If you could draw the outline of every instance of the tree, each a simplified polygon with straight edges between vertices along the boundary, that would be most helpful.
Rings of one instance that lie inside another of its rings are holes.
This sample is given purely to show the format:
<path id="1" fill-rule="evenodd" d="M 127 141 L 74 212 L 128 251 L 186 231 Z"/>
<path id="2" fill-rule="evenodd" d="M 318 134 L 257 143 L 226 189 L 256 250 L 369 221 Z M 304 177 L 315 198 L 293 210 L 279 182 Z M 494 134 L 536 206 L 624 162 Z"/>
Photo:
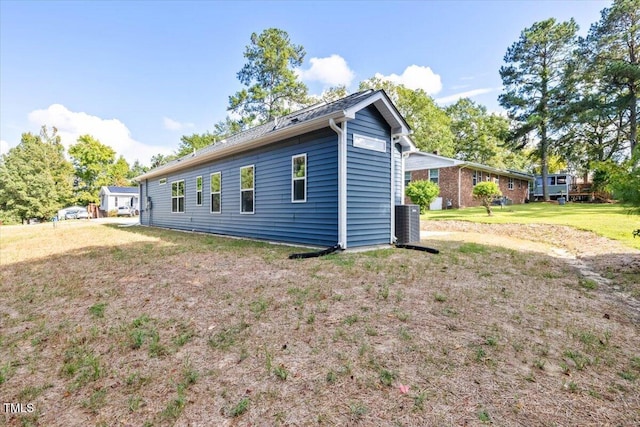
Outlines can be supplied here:
<path id="1" fill-rule="evenodd" d="M 455 157 L 462 160 L 483 164 L 498 168 L 522 169 L 527 160 L 524 155 L 513 152 L 504 146 L 509 133 L 509 119 L 495 114 L 488 114 L 485 106 L 476 103 L 467 98 L 462 98 L 445 109 L 451 120 L 451 128 L 454 138 Z"/>
<path id="2" fill-rule="evenodd" d="M 628 158 L 637 139 L 637 102 L 640 79 L 640 68 L 638 62 L 640 43 L 640 0 L 617 0 L 611 8 L 602 10 L 600 21 L 592 25 L 587 37 L 579 39 L 579 47 L 567 68 L 565 79 L 567 102 L 559 107 L 566 111 L 560 149 L 563 155 L 583 173 L 592 170 L 607 171 L 609 167 L 600 167 L 597 163 L 611 160 L 618 163 Z"/>
<path id="3" fill-rule="evenodd" d="M 411 90 L 402 85 L 398 85 L 375 77 L 360 83 L 360 90 L 371 89 L 383 89 L 394 103 L 413 131 L 412 138 L 420 150 L 428 152 L 436 152 L 441 155 L 453 157 L 455 153 L 453 135 L 450 128 L 451 120 L 444 110 L 437 106 L 432 98 L 421 89 Z"/>
<path id="4" fill-rule="evenodd" d="M 151 162 L 151 168 L 156 168 L 166 164 L 174 160 L 178 157 L 174 154 L 169 154 L 167 155 L 160 153 L 157 154 L 152 156 L 150 160 Z"/>
<path id="5" fill-rule="evenodd" d="M 428 180 L 416 180 L 418 181 L 413 181 L 408 184 L 405 190 L 406 195 L 410 198 L 412 202 L 420 206 L 420 211 L 422 215 L 428 210 L 429 206 L 437 197 L 440 191 L 438 185 Z"/>
<path id="6" fill-rule="evenodd" d="M 142 164 L 137 158 L 131 166 L 127 174 L 127 179 L 131 180 L 149 171 L 149 167 L 142 165 Z"/>
<path id="7" fill-rule="evenodd" d="M 544 200 L 549 200 L 547 184 L 548 166 L 548 157 L 554 146 L 554 137 L 557 130 L 554 126 L 555 120 L 560 113 L 556 107 L 564 103 L 566 96 L 562 91 L 563 85 L 564 67 L 570 58 L 578 27 L 573 19 L 567 22 L 556 23 L 555 19 L 551 18 L 523 30 L 519 40 L 508 49 L 504 59 L 507 65 L 500 68 L 500 74 L 506 91 L 499 96 L 499 101 L 516 125 L 511 134 L 510 140 L 515 148 L 523 148 L 529 140 L 527 137 L 532 134 L 536 140 L 537 154 L 542 168 Z"/>
<path id="8" fill-rule="evenodd" d="M 128 163 L 125 158 L 121 155 L 116 162 L 110 165 L 108 173 L 109 183 L 118 186 L 130 186 L 131 182 L 128 177 L 130 167 Z"/>
<path id="9" fill-rule="evenodd" d="M 603 162 L 598 165 L 600 169 L 604 172 L 607 178 L 605 184 L 607 189 L 613 194 L 615 198 L 636 208 L 635 213 L 640 215 L 640 148 L 636 147 L 631 158 L 624 161 L 619 164 L 611 161 Z"/>
<path id="10" fill-rule="evenodd" d="M 583 42 L 584 49 L 590 57 L 591 66 L 599 70 L 601 81 L 601 91 L 613 96 L 612 102 L 623 114 L 624 119 L 621 123 L 624 127 L 622 131 L 629 142 L 630 153 L 635 149 L 637 142 L 638 100 L 640 93 L 640 0 L 615 0 L 612 7 L 602 10 L 600 21 L 591 26 L 588 36 Z"/>
<path id="11" fill-rule="evenodd" d="M 494 198 L 502 196 L 502 194 L 498 186 L 495 182 L 488 181 L 484 181 L 477 184 L 473 187 L 472 194 L 475 199 L 480 200 L 482 204 L 485 208 L 487 212 L 488 216 L 492 216 L 492 212 L 491 203 Z"/>
<path id="12" fill-rule="evenodd" d="M 349 93 L 345 85 L 339 85 L 341 86 L 332 87 L 328 89 L 324 90 L 320 96 L 311 96 L 308 103 L 313 104 L 321 102 L 329 103 L 337 100 L 347 96 Z"/>
<path id="13" fill-rule="evenodd" d="M 181 157 L 192 154 L 196 150 L 203 148 L 216 142 L 216 135 L 207 132 L 203 134 L 197 134 L 195 133 L 189 136 L 185 135 L 181 137 L 181 141 L 176 154 L 177 157 Z"/>
<path id="14" fill-rule="evenodd" d="M 265 29 L 261 34 L 252 33 L 250 45 L 246 46 L 244 56 L 248 61 L 236 76 L 246 88 L 229 97 L 229 105 L 228 109 L 240 115 L 245 125 L 255 121 L 262 123 L 272 120 L 276 117 L 288 114 L 293 108 L 306 104 L 308 90 L 305 84 L 298 80 L 295 69 L 301 66 L 304 60 L 305 52 L 303 47 L 292 43 L 287 32 L 276 28 Z"/>
<path id="15" fill-rule="evenodd" d="M 130 175 L 131 171 L 130 165 L 122 155 L 115 159 L 115 151 L 110 147 L 101 143 L 89 135 L 84 135 L 78 138 L 77 142 L 68 149 L 73 161 L 77 181 L 75 186 L 76 196 L 76 203 L 80 204 L 99 203 L 99 192 L 101 187 L 110 185 L 123 186 L 132 186 Z"/>
<path id="16" fill-rule="evenodd" d="M 23 133 L 20 144 L 9 151 L 0 162 L 0 209 L 5 220 L 27 221 L 32 218 L 48 219 L 54 216 L 58 210 L 71 200 L 72 196 L 73 168 L 64 156 L 64 148 L 61 143 L 55 127 L 50 135 L 46 126 L 42 126 L 40 135 L 34 135 L 30 133 Z"/>
<path id="17" fill-rule="evenodd" d="M 215 141 L 220 141 L 230 136 L 240 132 L 244 130 L 247 126 L 242 119 L 238 120 L 233 120 L 231 117 L 227 116 L 224 121 L 220 121 L 214 125 L 214 129 L 213 134 Z"/>

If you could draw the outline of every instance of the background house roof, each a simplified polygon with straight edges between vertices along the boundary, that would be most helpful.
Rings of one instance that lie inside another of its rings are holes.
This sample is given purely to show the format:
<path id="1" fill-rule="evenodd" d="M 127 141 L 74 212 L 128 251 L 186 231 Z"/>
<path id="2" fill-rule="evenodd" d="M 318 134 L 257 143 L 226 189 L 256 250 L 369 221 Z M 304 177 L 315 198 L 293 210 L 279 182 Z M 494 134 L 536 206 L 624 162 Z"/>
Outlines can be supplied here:
<path id="1" fill-rule="evenodd" d="M 138 187 L 130 187 L 110 186 L 103 186 L 102 189 L 107 189 L 108 193 L 115 194 L 132 194 L 137 195 L 138 193 Z"/>
<path id="2" fill-rule="evenodd" d="M 507 169 L 501 169 L 477 163 L 464 161 L 424 152 L 413 152 L 406 158 L 405 165 L 405 171 L 411 171 L 429 169 L 436 169 L 454 166 L 460 166 L 500 175 L 515 177 L 526 180 L 533 181 L 534 176 L 525 172 Z"/>
<path id="3" fill-rule="evenodd" d="M 284 138 L 328 126 L 328 120 L 332 118 L 339 122 L 355 118 L 355 113 L 371 104 L 375 105 L 392 128 L 392 132 L 402 135 L 400 143 L 409 147 L 414 146 L 408 137 L 410 129 L 406 122 L 383 90 L 367 90 L 352 94 L 332 102 L 321 102 L 266 123 L 236 134 L 201 149 L 190 155 L 184 156 L 135 178 L 138 181 L 157 176 L 220 157 L 228 153 L 247 150 L 259 146 L 278 141 Z"/>

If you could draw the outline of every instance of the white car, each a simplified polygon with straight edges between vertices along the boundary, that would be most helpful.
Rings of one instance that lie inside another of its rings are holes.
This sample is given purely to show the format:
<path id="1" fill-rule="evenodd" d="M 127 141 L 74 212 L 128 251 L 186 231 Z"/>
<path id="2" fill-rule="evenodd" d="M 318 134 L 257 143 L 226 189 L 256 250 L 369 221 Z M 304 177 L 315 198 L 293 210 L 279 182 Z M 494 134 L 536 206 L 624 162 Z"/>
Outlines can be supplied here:
<path id="1" fill-rule="evenodd" d="M 88 211 L 85 209 L 80 209 L 76 212 L 75 217 L 75 219 L 89 219 Z"/>
<path id="2" fill-rule="evenodd" d="M 130 207 L 126 206 L 119 206 L 117 212 L 117 216 L 127 216 L 132 217 L 134 214 L 134 212 Z"/>

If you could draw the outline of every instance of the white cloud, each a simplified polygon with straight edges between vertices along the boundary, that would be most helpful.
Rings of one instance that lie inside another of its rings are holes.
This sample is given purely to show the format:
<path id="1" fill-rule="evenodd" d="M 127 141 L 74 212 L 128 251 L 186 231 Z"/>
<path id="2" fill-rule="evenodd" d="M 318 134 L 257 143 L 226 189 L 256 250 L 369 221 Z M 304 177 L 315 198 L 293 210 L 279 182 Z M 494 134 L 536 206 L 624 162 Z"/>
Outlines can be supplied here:
<path id="1" fill-rule="evenodd" d="M 0 140 L 0 155 L 2 155 L 7 154 L 10 148 L 8 142 L 3 140 Z"/>
<path id="2" fill-rule="evenodd" d="M 496 89 L 490 88 L 479 88 L 481 89 L 476 89 L 468 91 L 458 93 L 444 97 L 434 100 L 438 103 L 443 104 L 454 102 L 462 98 L 469 98 L 491 92 Z"/>
<path id="3" fill-rule="evenodd" d="M 317 81 L 327 86 L 337 86 L 344 85 L 348 87 L 354 79 L 355 74 L 348 66 L 344 58 L 336 54 L 323 58 L 310 58 L 311 67 L 307 70 L 296 70 L 301 79 L 307 81 Z"/>
<path id="4" fill-rule="evenodd" d="M 167 117 L 163 117 L 163 122 L 164 126 L 166 129 L 175 131 L 193 127 L 195 125 L 192 123 L 183 123 L 179 122 Z"/>
<path id="5" fill-rule="evenodd" d="M 401 84 L 412 90 L 421 89 L 431 95 L 438 93 L 442 88 L 442 84 L 440 75 L 434 73 L 429 66 L 427 67 L 415 65 L 409 65 L 401 75 L 393 74 L 386 76 L 379 73 L 376 73 L 375 77 L 381 79 L 390 81 L 396 84 Z"/>
<path id="6" fill-rule="evenodd" d="M 67 148 L 71 145 L 76 143 L 79 136 L 88 134 L 114 149 L 118 155 L 122 155 L 131 163 L 137 158 L 143 163 L 147 163 L 152 156 L 159 153 L 167 154 L 171 151 L 165 147 L 148 145 L 134 139 L 126 125 L 117 119 L 105 119 L 82 112 L 72 112 L 62 105 L 58 104 L 53 104 L 46 109 L 35 110 L 28 114 L 28 118 L 30 122 L 39 127 L 44 124 L 57 127 L 63 145 Z"/>

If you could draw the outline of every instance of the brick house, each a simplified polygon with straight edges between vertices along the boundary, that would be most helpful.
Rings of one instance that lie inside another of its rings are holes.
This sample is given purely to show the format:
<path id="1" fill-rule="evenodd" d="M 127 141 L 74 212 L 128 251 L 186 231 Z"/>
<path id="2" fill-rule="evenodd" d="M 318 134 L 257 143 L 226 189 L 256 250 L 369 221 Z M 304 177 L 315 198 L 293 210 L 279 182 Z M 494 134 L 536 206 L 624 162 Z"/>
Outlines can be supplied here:
<path id="1" fill-rule="evenodd" d="M 423 152 L 411 152 L 406 158 L 404 164 L 405 178 L 405 185 L 412 181 L 421 180 L 431 180 L 439 185 L 443 208 L 447 208 L 447 202 L 450 202 L 450 207 L 455 208 L 478 206 L 482 204 L 473 198 L 472 190 L 476 183 L 484 181 L 492 181 L 497 182 L 503 195 L 507 199 L 508 203 L 519 204 L 525 203 L 529 196 L 529 183 L 534 181 L 534 176 L 523 172 L 511 170 L 503 170 L 476 163 L 463 161 Z"/>

